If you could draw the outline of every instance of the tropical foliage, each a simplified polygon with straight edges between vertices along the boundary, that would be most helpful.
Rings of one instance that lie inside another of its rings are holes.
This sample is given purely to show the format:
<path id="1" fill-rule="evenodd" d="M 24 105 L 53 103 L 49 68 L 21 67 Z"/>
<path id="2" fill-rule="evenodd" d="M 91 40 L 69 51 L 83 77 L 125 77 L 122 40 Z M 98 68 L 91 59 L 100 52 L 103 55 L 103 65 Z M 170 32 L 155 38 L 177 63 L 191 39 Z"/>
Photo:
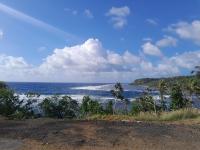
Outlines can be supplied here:
<path id="1" fill-rule="evenodd" d="M 49 98 L 46 98 L 40 105 L 42 109 L 47 117 L 54 117 L 62 119 L 63 118 L 73 118 L 78 116 L 78 112 L 79 108 L 77 101 L 73 100 L 72 98 L 68 96 L 64 96 L 60 98 L 59 96 L 53 96 Z"/>
<path id="2" fill-rule="evenodd" d="M 163 114 L 164 111 L 180 112 L 179 109 L 187 109 L 192 107 L 193 98 L 200 95 L 200 67 L 198 66 L 192 72 L 193 76 L 187 77 L 164 78 L 158 79 L 160 80 L 154 79 L 140 80 L 136 81 L 153 82 L 157 85 L 154 87 L 159 93 L 160 100 L 154 98 L 154 96 L 152 93 L 152 87 L 148 88 L 138 97 L 134 101 L 130 102 L 125 96 L 123 87 L 121 83 L 116 83 L 113 88 L 114 89 L 110 91 L 115 100 L 111 100 L 106 103 L 101 103 L 97 100 L 93 99 L 88 96 L 84 96 L 81 105 L 75 100 L 68 96 L 59 96 L 57 95 L 45 98 L 39 105 L 43 113 L 42 114 L 47 117 L 59 118 L 61 119 L 66 118 L 70 119 L 75 118 L 87 118 L 91 116 L 98 115 L 129 115 L 146 118 L 148 115 L 144 116 L 143 114 L 150 114 L 151 118 L 159 118 L 160 114 Z M 0 82 L 0 115 L 15 119 L 24 119 L 29 118 L 36 117 L 34 107 L 40 95 L 33 93 L 28 93 L 26 99 L 20 99 L 18 95 L 13 92 L 4 82 Z M 185 113 L 189 116 L 195 113 L 188 113 L 191 111 L 184 111 L 184 113 L 169 113 L 175 118 L 181 116 Z M 124 106 L 121 112 L 115 110 L 119 109 L 116 107 L 119 101 Z M 167 102 L 165 97 L 165 95 L 169 95 L 171 100 Z M 130 104 L 131 102 L 131 109 L 127 109 Z M 169 117 L 168 113 L 165 117 Z M 156 115 L 155 117 L 151 115 L 152 114 Z"/>

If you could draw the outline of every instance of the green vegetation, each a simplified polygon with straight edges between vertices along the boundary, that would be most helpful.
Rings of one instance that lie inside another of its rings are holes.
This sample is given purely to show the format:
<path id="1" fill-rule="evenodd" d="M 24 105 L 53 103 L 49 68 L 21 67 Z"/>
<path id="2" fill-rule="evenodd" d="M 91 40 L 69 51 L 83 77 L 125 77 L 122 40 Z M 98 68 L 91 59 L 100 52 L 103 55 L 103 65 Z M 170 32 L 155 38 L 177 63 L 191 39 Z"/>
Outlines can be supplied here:
<path id="1" fill-rule="evenodd" d="M 199 110 L 190 108 L 191 109 L 182 109 L 174 111 L 167 112 L 163 112 L 159 114 L 156 114 L 152 112 L 141 112 L 136 115 L 103 115 L 97 114 L 99 115 L 93 115 L 86 118 L 89 120 L 98 120 L 117 121 L 178 121 L 188 119 L 193 119 L 200 118 L 200 112 Z"/>
<path id="2" fill-rule="evenodd" d="M 196 118 L 200 117 L 200 111 L 196 109 L 181 109 L 179 110 L 168 112 L 163 113 L 160 117 L 160 120 L 163 121 L 174 121 L 188 119 Z"/>
<path id="3" fill-rule="evenodd" d="M 166 110 L 166 107 L 164 99 L 164 94 L 166 94 L 167 88 L 167 84 L 164 80 L 160 80 L 158 83 L 158 89 L 160 93 L 160 98 L 161 102 L 162 110 Z"/>
<path id="4" fill-rule="evenodd" d="M 160 80 L 155 79 L 151 80 L 148 79 L 148 82 L 155 81 L 160 97 L 160 101 L 154 99 L 153 95 L 151 95 L 151 89 L 147 88 L 142 95 L 134 100 L 136 101 L 131 102 L 124 97 L 124 89 L 120 83 L 116 83 L 111 93 L 115 99 L 115 102 L 111 101 L 105 104 L 102 104 L 88 96 L 83 97 L 82 103 L 78 105 L 77 101 L 68 96 L 60 96 L 56 95 L 51 97 L 46 98 L 38 105 L 43 112 L 43 116 L 64 119 L 62 118 L 73 119 L 119 119 L 154 121 L 169 121 L 185 119 L 190 118 L 195 118 L 200 116 L 199 111 L 192 108 L 192 104 L 193 96 L 199 97 L 200 91 L 200 67 L 196 67 L 195 71 L 191 72 L 195 75 L 188 77 L 170 78 L 170 80 L 177 79 L 169 82 L 169 78 Z M 36 117 L 35 113 L 33 109 L 33 104 L 37 102 L 39 95 L 32 93 L 27 93 L 27 99 L 21 100 L 19 98 L 4 82 L 0 82 L 0 115 L 13 119 L 24 119 Z M 122 101 L 124 108 L 120 109 L 122 110 L 117 111 L 116 104 L 117 101 Z M 171 102 L 166 103 L 165 98 L 165 94 L 170 95 Z M 132 108 L 128 110 L 128 106 L 131 103 Z"/>
<path id="5" fill-rule="evenodd" d="M 64 96 L 60 98 L 59 96 L 53 96 L 49 98 L 46 98 L 40 105 L 45 114 L 45 116 L 49 117 L 60 118 L 60 119 L 65 118 L 70 118 L 70 119 L 78 116 L 79 107 L 77 101 L 73 100 L 72 98 L 68 96 Z"/>
<path id="6" fill-rule="evenodd" d="M 155 104 L 152 96 L 147 94 L 146 94 L 141 97 L 137 99 L 132 104 L 132 108 L 131 113 L 133 114 L 137 114 L 141 112 L 156 112 Z"/>
<path id="7" fill-rule="evenodd" d="M 169 87 L 173 85 L 175 83 L 188 83 L 190 80 L 195 79 L 197 78 L 193 75 L 191 76 L 178 76 L 174 77 L 162 78 L 144 78 L 135 80 L 132 84 L 131 82 L 131 85 L 142 86 L 147 86 L 151 88 L 158 88 L 158 85 L 160 81 L 164 81 Z"/>
<path id="8" fill-rule="evenodd" d="M 33 100 L 32 102 L 31 99 L 28 98 L 26 101 L 26 103 L 24 100 L 20 100 L 18 96 L 14 94 L 14 92 L 8 88 L 6 84 L 3 82 L 1 82 L 0 85 L 0 115 L 7 117 L 13 119 L 11 118 L 24 119 L 34 117 L 34 114 L 31 105 L 33 104 Z"/>
<path id="9" fill-rule="evenodd" d="M 13 91 L 10 90 L 5 88 L 5 89 L 3 88 L 1 89 L 0 90 L 0 114 L 4 116 L 9 117 L 13 114 L 18 110 L 20 110 L 20 106 L 22 103 L 22 101 L 19 101 L 18 97 L 14 95 Z"/>
<path id="10" fill-rule="evenodd" d="M 94 114 L 102 114 L 103 112 L 103 108 L 98 101 L 93 100 L 88 96 L 84 96 L 83 99 L 81 107 L 81 112 L 82 116 L 86 116 Z"/>
<path id="11" fill-rule="evenodd" d="M 183 93 L 180 85 L 179 84 L 175 84 L 172 86 L 171 93 L 171 109 L 174 110 L 175 110 L 187 107 L 189 104 L 189 100 L 187 100 L 187 99 L 183 97 Z"/>

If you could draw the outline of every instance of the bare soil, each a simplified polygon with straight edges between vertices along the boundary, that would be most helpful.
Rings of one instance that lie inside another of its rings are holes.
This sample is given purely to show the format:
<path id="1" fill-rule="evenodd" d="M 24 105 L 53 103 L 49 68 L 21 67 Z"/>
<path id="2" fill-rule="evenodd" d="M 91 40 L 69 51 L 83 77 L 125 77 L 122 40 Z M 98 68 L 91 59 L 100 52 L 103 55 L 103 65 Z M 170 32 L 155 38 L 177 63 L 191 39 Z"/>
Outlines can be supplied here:
<path id="1" fill-rule="evenodd" d="M 113 150 L 175 150 L 200 150 L 200 124 L 198 123 L 189 124 L 177 123 L 140 122 L 102 121 L 69 121 L 49 119 L 39 119 L 20 121 L 15 121 L 0 119 L 0 150 Z"/>

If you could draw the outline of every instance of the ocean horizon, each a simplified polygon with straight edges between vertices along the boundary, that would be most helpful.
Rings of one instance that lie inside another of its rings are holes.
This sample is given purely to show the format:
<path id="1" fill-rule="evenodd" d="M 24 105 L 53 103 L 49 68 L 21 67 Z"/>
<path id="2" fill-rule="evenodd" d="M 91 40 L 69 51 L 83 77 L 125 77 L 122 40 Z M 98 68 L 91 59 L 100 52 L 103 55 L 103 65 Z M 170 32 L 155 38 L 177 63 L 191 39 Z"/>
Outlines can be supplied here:
<path id="1" fill-rule="evenodd" d="M 62 83 L 42 82 L 6 82 L 9 87 L 17 94 L 23 96 L 24 96 L 28 93 L 36 93 L 40 95 L 41 97 L 45 97 L 55 95 L 67 95 L 79 101 L 85 96 L 90 96 L 95 99 L 102 101 L 102 102 L 106 100 L 113 99 L 113 97 L 110 91 L 114 88 L 114 83 Z M 122 85 L 124 89 L 124 94 L 125 98 L 130 99 L 131 99 L 135 98 L 139 96 L 143 93 L 145 88 L 143 87 L 131 85 L 128 83 L 122 83 Z"/>

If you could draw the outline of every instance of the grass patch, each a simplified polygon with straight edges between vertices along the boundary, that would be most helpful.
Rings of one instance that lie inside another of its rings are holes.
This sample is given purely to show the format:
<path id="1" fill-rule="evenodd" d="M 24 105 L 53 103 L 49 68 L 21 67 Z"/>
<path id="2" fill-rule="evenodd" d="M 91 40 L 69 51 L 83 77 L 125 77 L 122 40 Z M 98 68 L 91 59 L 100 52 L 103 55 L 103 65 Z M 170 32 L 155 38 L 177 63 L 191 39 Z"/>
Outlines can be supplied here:
<path id="1" fill-rule="evenodd" d="M 200 118 L 200 110 L 196 109 L 195 109 L 189 108 L 191 109 L 182 109 L 174 111 L 168 112 L 163 112 L 159 114 L 152 113 L 148 112 L 142 112 L 136 115 L 95 115 L 89 116 L 86 118 L 84 119 L 91 120 L 99 120 L 116 121 L 121 121 L 125 120 L 132 121 L 176 121 L 190 119 Z"/>
<path id="2" fill-rule="evenodd" d="M 200 111 L 196 109 L 182 109 L 178 110 L 170 112 L 166 112 L 161 114 L 160 119 L 162 121 L 175 121 L 179 120 L 192 119 L 196 118 L 200 116 Z"/>
<path id="3" fill-rule="evenodd" d="M 134 119 L 138 121 L 158 121 L 159 120 L 159 116 L 157 114 L 148 112 L 143 112 L 139 113 L 139 114 L 134 116 Z"/>
<path id="4" fill-rule="evenodd" d="M 126 115 L 91 115 L 93 116 L 89 116 L 85 119 L 90 120 L 100 120 L 115 121 L 120 121 L 127 120 L 131 121 L 132 120 L 133 121 L 134 119 L 135 121 L 134 116 Z"/>

